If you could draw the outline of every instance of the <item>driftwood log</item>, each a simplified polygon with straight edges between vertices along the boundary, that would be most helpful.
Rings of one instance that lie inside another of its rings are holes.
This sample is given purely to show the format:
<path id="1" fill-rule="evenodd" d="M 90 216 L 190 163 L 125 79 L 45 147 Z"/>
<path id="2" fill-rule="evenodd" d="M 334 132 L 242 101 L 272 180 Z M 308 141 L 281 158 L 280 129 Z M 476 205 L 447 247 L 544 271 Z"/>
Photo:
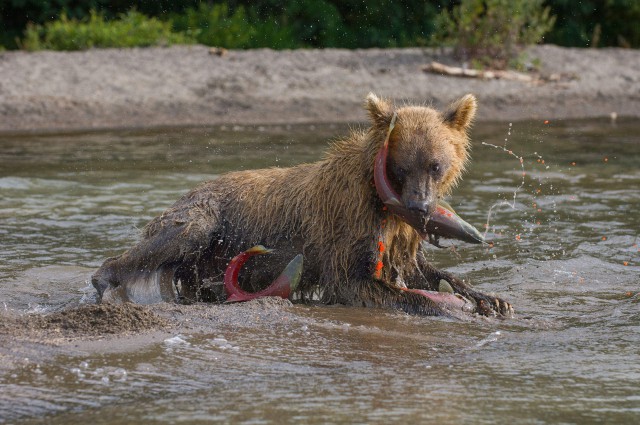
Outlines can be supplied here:
<path id="1" fill-rule="evenodd" d="M 526 83 L 531 83 L 538 80 L 530 75 L 514 71 L 500 70 L 478 70 L 459 67 L 449 66 L 434 61 L 422 68 L 423 71 L 428 72 L 459 77 L 487 79 L 501 79 L 518 81 Z"/>

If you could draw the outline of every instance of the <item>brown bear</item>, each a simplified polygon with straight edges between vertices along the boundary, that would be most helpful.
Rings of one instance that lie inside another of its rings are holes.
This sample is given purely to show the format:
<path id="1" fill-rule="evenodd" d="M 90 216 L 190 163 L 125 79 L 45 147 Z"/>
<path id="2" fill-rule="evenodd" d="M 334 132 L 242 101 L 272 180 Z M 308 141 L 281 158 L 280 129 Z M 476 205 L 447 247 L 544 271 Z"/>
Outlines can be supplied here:
<path id="1" fill-rule="evenodd" d="M 396 308 L 410 313 L 431 315 L 446 314 L 445 309 L 430 298 L 405 290 L 409 288 L 437 291 L 440 280 L 445 279 L 457 294 L 474 301 L 479 313 L 508 315 L 512 312 L 511 306 L 503 300 L 477 292 L 460 280 L 428 263 L 422 248 L 425 235 L 422 225 L 427 222 L 439 198 L 446 196 L 458 181 L 468 161 L 470 142 L 467 133 L 476 112 L 476 98 L 471 95 L 464 96 L 443 113 L 425 106 L 395 107 L 389 102 L 369 93 L 365 105 L 371 120 L 371 127 L 365 131 L 356 130 L 332 145 L 321 161 L 292 167 L 232 172 L 201 184 L 147 225 L 138 244 L 118 257 L 108 259 L 91 278 L 102 302 L 221 301 L 216 287 L 233 255 L 259 244 L 275 249 L 275 254 L 256 259 L 241 275 L 242 286 L 251 290 L 265 288 L 295 254 L 303 253 L 305 266 L 296 294 L 299 299 L 359 306 Z M 410 223 L 384 206 L 374 184 L 374 162 L 384 143 L 389 146 L 386 167 L 389 181 L 406 209 L 419 219 Z M 396 125 L 390 129 L 392 119 Z"/>

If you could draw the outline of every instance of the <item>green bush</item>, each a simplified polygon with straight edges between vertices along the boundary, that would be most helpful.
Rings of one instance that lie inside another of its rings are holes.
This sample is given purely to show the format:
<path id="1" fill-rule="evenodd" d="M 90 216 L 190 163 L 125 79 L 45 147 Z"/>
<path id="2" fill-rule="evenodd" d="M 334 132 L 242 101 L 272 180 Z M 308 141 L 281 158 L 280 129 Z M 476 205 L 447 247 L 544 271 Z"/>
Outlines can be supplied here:
<path id="1" fill-rule="evenodd" d="M 297 40 L 291 26 L 285 25 L 277 19 L 273 18 L 261 21 L 253 14 L 256 24 L 254 24 L 256 30 L 252 38 L 250 46 L 252 48 L 292 49 L 303 47 Z"/>
<path id="2" fill-rule="evenodd" d="M 188 37 L 193 38 L 199 43 L 211 46 L 218 46 L 228 48 L 246 48 L 251 46 L 251 41 L 257 31 L 248 19 L 244 7 L 239 6 L 232 14 L 227 3 L 213 4 L 201 3 L 197 9 L 189 8 L 181 15 L 176 15 L 172 18 L 174 30 L 185 33 Z"/>
<path id="3" fill-rule="evenodd" d="M 291 26 L 283 24 L 280 19 L 269 16 L 261 19 L 254 9 L 246 9 L 241 5 L 232 10 L 227 3 L 211 4 L 201 3 L 198 8 L 188 8 L 183 13 L 173 15 L 171 19 L 175 31 L 182 32 L 204 45 L 238 49 L 266 47 L 277 49 L 301 47 L 294 37 L 294 32 Z"/>
<path id="4" fill-rule="evenodd" d="M 42 25 L 29 24 L 25 32 L 25 36 L 21 43 L 21 47 L 28 50 L 39 50 L 43 49 L 58 50 L 82 50 L 94 47 L 129 47 L 193 43 L 193 39 L 187 35 L 173 32 L 170 23 L 163 22 L 155 18 L 150 18 L 134 10 L 120 16 L 114 20 L 106 20 L 102 14 L 92 10 L 88 18 L 82 20 L 70 19 L 63 13 L 59 20 L 52 21 Z"/>
<path id="5" fill-rule="evenodd" d="M 557 24 L 545 40 L 549 42 L 565 46 L 590 47 L 619 46 L 640 48 L 640 0 L 582 0 L 578 2 L 574 0 L 553 0 L 548 2 L 552 12 L 558 17 Z"/>
<path id="6" fill-rule="evenodd" d="M 325 0 L 297 0 L 288 2 L 282 14 L 282 26 L 290 29 L 290 35 L 293 41 L 297 44 L 304 47 L 340 47 L 340 34 L 346 32 L 346 30 L 340 14 L 336 6 Z"/>
<path id="7" fill-rule="evenodd" d="M 259 17 L 261 22 L 268 20 L 277 21 L 281 27 L 289 29 L 291 40 L 297 47 L 342 48 L 399 47 L 428 45 L 433 29 L 433 22 L 440 9 L 448 4 L 450 0 L 347 0 L 236 0 L 236 3 L 251 4 L 250 9 Z"/>
<path id="8" fill-rule="evenodd" d="M 437 17 L 434 41 L 452 46 L 457 57 L 477 67 L 490 67 L 500 69 L 518 65 L 519 56 L 524 46 L 539 43 L 545 34 L 551 30 L 555 22 L 555 17 L 550 15 L 549 8 L 542 5 L 543 0 L 462 0 L 451 12 L 445 10 Z"/>

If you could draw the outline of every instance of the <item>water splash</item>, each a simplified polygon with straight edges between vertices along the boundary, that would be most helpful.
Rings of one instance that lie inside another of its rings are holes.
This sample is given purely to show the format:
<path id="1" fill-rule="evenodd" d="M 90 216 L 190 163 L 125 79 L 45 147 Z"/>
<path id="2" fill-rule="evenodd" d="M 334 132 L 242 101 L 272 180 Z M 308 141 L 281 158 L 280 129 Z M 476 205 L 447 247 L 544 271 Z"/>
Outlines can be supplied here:
<path id="1" fill-rule="evenodd" d="M 525 178 L 526 172 L 524 166 L 524 158 L 516 154 L 511 150 L 507 148 L 508 138 L 511 134 L 512 127 L 512 123 L 510 123 L 504 145 L 500 146 L 485 142 L 480 143 L 484 146 L 492 147 L 492 148 L 500 150 L 504 152 L 518 160 L 521 168 L 521 179 L 520 183 L 514 191 L 511 202 L 504 200 L 494 203 L 489 209 L 486 222 L 484 226 L 485 230 L 483 237 L 486 237 L 490 227 L 490 223 L 494 209 L 504 206 L 507 206 L 514 210 L 519 210 L 516 207 L 517 194 L 521 191 L 525 184 Z"/>
<path id="2" fill-rule="evenodd" d="M 501 207 L 507 207 L 512 210 L 524 212 L 525 217 L 529 217 L 529 213 L 517 205 L 518 201 L 518 197 L 525 188 L 527 183 L 526 178 L 529 174 L 525 168 L 525 155 L 519 155 L 507 146 L 512 130 L 512 123 L 509 124 L 506 137 L 502 146 L 486 142 L 481 142 L 482 145 L 501 151 L 517 160 L 520 168 L 519 172 L 520 180 L 509 199 L 503 199 L 494 203 L 488 210 L 486 221 L 484 225 L 484 235 L 485 239 L 491 227 L 491 222 L 497 209 Z M 537 186 L 530 184 L 532 192 L 531 194 L 534 200 L 531 205 L 535 209 L 529 225 L 529 231 L 542 224 L 540 220 L 536 220 L 536 213 L 541 213 L 542 209 L 535 200 L 543 193 L 543 185 L 542 178 L 537 178 Z M 546 162 L 544 158 L 539 152 L 535 151 L 531 155 L 534 159 L 532 167 L 537 163 L 545 170 L 549 170 L 550 166 Z M 554 215 L 557 211 L 556 200 L 552 199 L 551 203 Z M 519 241 L 522 239 L 519 233 L 515 235 L 515 239 Z M 525 225 L 529 221 L 525 218 Z M 553 191 L 553 185 L 549 188 Z"/>

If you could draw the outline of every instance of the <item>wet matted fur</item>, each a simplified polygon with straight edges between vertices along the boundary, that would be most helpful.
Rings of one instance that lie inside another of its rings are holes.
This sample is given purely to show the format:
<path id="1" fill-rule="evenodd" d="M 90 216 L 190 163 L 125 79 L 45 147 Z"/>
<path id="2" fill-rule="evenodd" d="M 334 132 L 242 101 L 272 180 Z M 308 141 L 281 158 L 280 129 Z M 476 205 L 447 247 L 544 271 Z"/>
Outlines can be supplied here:
<path id="1" fill-rule="evenodd" d="M 427 262 L 421 247 L 422 239 L 416 230 L 385 209 L 373 184 L 374 160 L 384 141 L 392 115 L 397 114 L 396 126 L 391 136 L 389 162 L 394 184 L 403 197 L 420 196 L 433 200 L 448 194 L 460 177 L 468 160 L 469 142 L 467 133 L 476 111 L 476 99 L 469 94 L 456 102 L 444 113 L 425 106 L 406 106 L 398 108 L 370 93 L 365 103 L 372 125 L 367 131 L 355 131 L 332 145 L 320 161 L 291 167 L 232 172 L 198 186 L 147 225 L 138 244 L 120 256 L 108 259 L 91 279 L 101 300 L 113 302 L 198 301 L 217 301 L 221 295 L 215 290 L 230 258 L 257 243 L 275 249 L 277 253 L 255 261 L 247 267 L 240 279 L 247 289 L 255 290 L 267 285 L 296 253 L 303 253 L 306 265 L 296 295 L 304 301 L 316 296 L 324 303 L 339 303 L 358 306 L 398 308 L 411 313 L 440 315 L 442 308 L 426 297 L 401 290 L 406 287 L 436 291 L 441 278 L 447 280 L 456 292 L 476 301 L 480 312 L 506 313 L 511 307 L 502 300 L 476 292 L 457 278 L 436 269 Z M 380 239 L 384 241 L 381 274 L 375 274 Z"/>

